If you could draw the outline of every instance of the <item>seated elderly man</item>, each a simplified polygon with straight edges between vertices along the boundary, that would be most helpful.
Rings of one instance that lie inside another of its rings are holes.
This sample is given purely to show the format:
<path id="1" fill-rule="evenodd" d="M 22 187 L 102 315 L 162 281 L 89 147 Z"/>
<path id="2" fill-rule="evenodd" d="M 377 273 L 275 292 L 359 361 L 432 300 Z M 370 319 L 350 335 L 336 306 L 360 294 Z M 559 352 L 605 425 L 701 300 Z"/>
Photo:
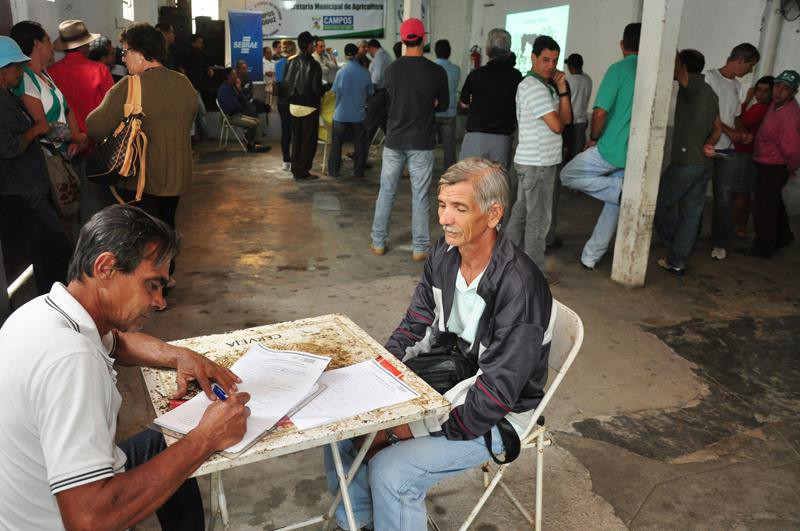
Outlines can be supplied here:
<path id="1" fill-rule="evenodd" d="M 349 489 L 357 525 L 381 529 L 425 530 L 426 526 L 425 492 L 442 479 L 479 465 L 504 451 L 510 460 L 519 452 L 519 439 L 543 395 L 550 344 L 555 317 L 552 297 L 543 274 L 526 254 L 514 245 L 499 227 L 508 201 L 507 178 L 501 166 L 480 158 L 467 158 L 450 167 L 439 181 L 438 214 L 445 235 L 434 246 L 404 318 L 387 342 L 385 347 L 430 383 L 433 379 L 423 371 L 426 354 L 437 353 L 456 357 L 473 368 L 444 395 L 454 404 L 449 416 L 394 428 L 378 435 L 368 464 L 360 468 Z M 340 445 L 346 470 L 357 453 L 358 441 L 344 441 Z M 330 488 L 336 488 L 330 451 L 325 455 Z M 339 525 L 347 530 L 345 511 L 340 504 L 336 514 Z"/>
<path id="2" fill-rule="evenodd" d="M 161 292 L 169 277 L 169 265 L 178 248 L 178 236 L 165 224 L 135 207 L 116 205 L 96 213 L 82 229 L 68 273 L 69 284 L 54 283 L 50 292 L 18 308 L 0 329 L 0 385 L 5 396 L 0 402 L 3 436 L 0 440 L 0 529 L 128 529 L 155 512 L 164 529 L 203 529 L 203 507 L 196 481 L 187 479 L 211 454 L 238 442 L 245 433 L 248 395 L 236 392 L 237 376 L 189 349 L 171 346 L 151 336 L 137 332 L 153 313 L 167 306 Z M 213 402 L 196 428 L 168 449 L 161 434 L 147 430 L 115 446 L 116 422 L 122 399 L 116 387 L 115 363 L 177 368 L 177 398 L 185 394 L 188 381 L 195 378 L 212 401 L 216 398 L 209 385 L 212 379 L 229 392 L 229 400 Z"/>
<path id="3" fill-rule="evenodd" d="M 226 68 L 224 72 L 225 80 L 217 89 L 217 100 L 221 111 L 226 115 L 233 126 L 243 127 L 245 134 L 245 138 L 248 152 L 267 152 L 271 146 L 263 146 L 255 141 L 260 135 L 260 124 L 254 105 L 247 100 L 241 89 L 241 79 L 234 68 Z"/>

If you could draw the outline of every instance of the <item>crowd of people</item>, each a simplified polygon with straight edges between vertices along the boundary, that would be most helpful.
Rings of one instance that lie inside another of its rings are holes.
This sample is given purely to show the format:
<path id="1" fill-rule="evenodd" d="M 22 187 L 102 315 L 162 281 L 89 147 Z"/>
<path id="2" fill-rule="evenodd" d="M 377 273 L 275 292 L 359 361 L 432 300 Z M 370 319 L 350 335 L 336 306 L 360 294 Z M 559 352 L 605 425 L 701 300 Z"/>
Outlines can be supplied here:
<path id="1" fill-rule="evenodd" d="M 179 245 L 174 216 L 192 178 L 192 139 L 207 135 L 203 94 L 216 71 L 203 51 L 203 36 L 192 35 L 185 50 L 175 50 L 175 31 L 169 23 L 130 25 L 120 36 L 119 57 L 130 75 L 113 82 L 116 52 L 110 41 L 75 20 L 61 22 L 54 42 L 37 22 L 15 23 L 10 37 L 0 36 L 0 206 L 19 209 L 29 229 L 38 297 L 13 313 L 0 330 L 0 384 L 9 398 L 0 405 L 6 435 L 0 442 L 0 527 L 128 528 L 155 512 L 164 528 L 203 528 L 202 502 L 192 472 L 214 452 L 236 443 L 245 434 L 248 394 L 237 392 L 238 376 L 188 349 L 175 347 L 138 331 L 154 311 L 164 310 Z M 509 32 L 494 28 L 487 35 L 488 64 L 470 71 L 463 83 L 447 39 L 434 42 L 435 62 L 425 58 L 425 26 L 419 18 L 403 20 L 394 60 L 376 39 L 346 44 L 342 64 L 323 39 L 307 32 L 264 48 L 263 64 L 281 120 L 282 167 L 298 181 L 311 180 L 323 97 L 334 94 L 332 151 L 327 170 L 334 179 L 343 173 L 342 144 L 353 142 L 353 176 L 362 177 L 368 166 L 367 147 L 379 128 L 385 136 L 369 249 L 380 257 L 388 252 L 390 219 L 399 182 L 407 168 L 412 192 L 412 260 L 426 264 L 405 316 L 386 342 L 386 350 L 408 364 L 425 354 L 444 354 L 469 365 L 469 376 L 443 391 L 454 406 L 450 414 L 382 431 L 348 489 L 359 527 L 421 529 L 426 527 L 425 492 L 440 480 L 505 454 L 511 460 L 545 388 L 548 354 L 557 312 L 543 269 L 545 252 L 562 244 L 556 232 L 560 185 L 602 201 L 603 208 L 579 261 L 592 270 L 608 250 L 619 218 L 633 104 L 641 24 L 627 24 L 620 40 L 621 59 L 608 67 L 589 111 L 592 80 L 583 71 L 583 58 L 574 52 L 565 61 L 569 74 L 558 69 L 562 44 L 540 34 L 532 44 L 532 69 L 523 76 L 516 68 Z M 794 240 L 780 193 L 791 172 L 800 167 L 800 108 L 796 100 L 800 75 L 792 69 L 758 79 L 741 102 L 737 78 L 750 74 L 760 55 L 754 45 L 735 45 L 723 67 L 706 71 L 703 53 L 688 48 L 676 54 L 674 72 L 678 87 L 670 161 L 661 178 L 655 217 L 656 233 L 668 252 L 657 264 L 675 275 L 684 275 L 698 234 L 708 182 L 713 182 L 712 259 L 725 260 L 735 237 L 746 237 L 749 211 L 753 212 L 755 239 L 749 254 L 765 258 Z M 149 430 L 115 446 L 116 420 L 121 401 L 112 364 L 173 367 L 178 371 L 178 399 L 194 378 L 213 402 L 197 428 L 168 449 L 161 435 Z M 142 163 L 147 180 L 123 179 L 113 191 L 125 205 L 116 205 L 107 188 L 87 180 L 82 157 L 116 130 L 124 117 L 127 95 L 141 84 L 141 128 L 148 141 Z M 266 151 L 259 142 L 259 115 L 269 113 L 274 99 L 257 99 L 244 62 L 223 70 L 216 100 L 231 122 L 245 129 L 248 150 Z M 71 220 L 58 217 L 46 157 L 63 157 L 82 179 L 81 211 Z M 444 169 L 438 184 L 438 220 L 445 235 L 432 243 L 429 232 L 430 198 L 437 140 L 444 145 Z M 466 113 L 466 132 L 457 157 L 455 128 L 457 112 Z M 346 468 L 356 456 L 359 441 L 340 442 Z M 230 396 L 222 402 L 210 389 L 213 380 Z M 348 526 L 343 506 L 335 514 L 340 527 Z M 326 473 L 334 478 L 332 454 L 326 452 Z M 82 224 L 77 239 L 70 228 Z M 65 56 L 53 65 L 54 51 Z"/>

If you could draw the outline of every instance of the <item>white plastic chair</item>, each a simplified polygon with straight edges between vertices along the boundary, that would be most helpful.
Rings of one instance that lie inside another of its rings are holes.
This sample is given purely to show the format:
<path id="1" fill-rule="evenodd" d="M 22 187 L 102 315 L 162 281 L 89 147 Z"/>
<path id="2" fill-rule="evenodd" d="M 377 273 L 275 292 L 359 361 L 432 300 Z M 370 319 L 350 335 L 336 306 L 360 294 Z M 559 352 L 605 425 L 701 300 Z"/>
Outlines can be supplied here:
<path id="1" fill-rule="evenodd" d="M 245 144 L 237 131 L 235 126 L 231 123 L 228 117 L 221 107 L 218 99 L 216 99 L 216 104 L 220 114 L 222 124 L 219 139 L 219 149 L 226 149 L 228 144 L 229 135 L 231 132 L 244 151 L 247 152 L 247 148 Z"/>
<path id="2" fill-rule="evenodd" d="M 551 444 L 550 439 L 546 439 L 546 429 L 542 414 L 571 365 L 582 345 L 584 334 L 583 324 L 579 316 L 572 310 L 554 299 L 554 310 L 558 311 L 549 354 L 549 366 L 556 374 L 535 411 L 526 430 L 521 438 L 521 448 L 536 448 L 536 472 L 535 517 L 533 518 L 520 501 L 501 480 L 505 470 L 514 463 L 491 468 L 497 469 L 490 481 L 490 463 L 483 464 L 485 491 L 459 530 L 464 531 L 470 526 L 494 490 L 499 485 L 530 524 L 534 525 L 536 531 L 541 531 L 543 464 L 543 449 Z"/>

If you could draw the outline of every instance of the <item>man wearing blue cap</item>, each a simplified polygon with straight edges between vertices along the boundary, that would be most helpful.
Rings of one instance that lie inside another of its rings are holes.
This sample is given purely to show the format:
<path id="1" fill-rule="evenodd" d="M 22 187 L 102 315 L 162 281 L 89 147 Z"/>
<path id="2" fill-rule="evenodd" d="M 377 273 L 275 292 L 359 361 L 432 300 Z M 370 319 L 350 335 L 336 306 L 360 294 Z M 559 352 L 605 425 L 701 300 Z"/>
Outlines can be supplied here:
<path id="1" fill-rule="evenodd" d="M 71 253 L 71 246 L 54 208 L 50 195 L 50 186 L 44 154 L 36 139 L 48 133 L 49 127 L 45 121 L 35 123 L 11 89 L 19 85 L 22 78 L 23 65 L 31 59 L 23 54 L 17 43 L 9 37 L 0 36 L 0 211 L 14 220 L 15 234 L 10 239 L 19 238 L 19 224 L 26 226 L 30 232 L 21 236 L 30 242 L 30 258 L 33 265 L 38 294 L 48 293 L 54 282 L 64 282 Z"/>

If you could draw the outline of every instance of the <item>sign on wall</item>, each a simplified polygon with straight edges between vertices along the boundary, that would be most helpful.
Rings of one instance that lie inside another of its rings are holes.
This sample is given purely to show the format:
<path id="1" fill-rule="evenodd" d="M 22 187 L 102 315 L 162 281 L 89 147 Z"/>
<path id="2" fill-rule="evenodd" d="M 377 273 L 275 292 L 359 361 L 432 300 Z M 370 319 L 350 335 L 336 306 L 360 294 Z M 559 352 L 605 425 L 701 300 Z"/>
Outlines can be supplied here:
<path id="1" fill-rule="evenodd" d="M 245 4 L 248 10 L 260 12 L 262 16 L 262 33 L 264 38 L 296 38 L 302 31 L 308 31 L 314 35 L 329 39 L 334 38 L 380 38 L 384 37 L 385 19 L 385 2 L 381 0 L 375 1 L 339 1 L 333 0 L 318 2 L 299 1 L 290 9 L 285 9 L 281 0 L 246 0 Z"/>
<path id="2" fill-rule="evenodd" d="M 262 14 L 258 12 L 233 10 L 228 10 L 230 34 L 231 63 L 234 67 L 239 59 L 245 60 L 248 66 L 248 73 L 251 79 L 259 80 L 263 79 L 262 47 Z"/>

